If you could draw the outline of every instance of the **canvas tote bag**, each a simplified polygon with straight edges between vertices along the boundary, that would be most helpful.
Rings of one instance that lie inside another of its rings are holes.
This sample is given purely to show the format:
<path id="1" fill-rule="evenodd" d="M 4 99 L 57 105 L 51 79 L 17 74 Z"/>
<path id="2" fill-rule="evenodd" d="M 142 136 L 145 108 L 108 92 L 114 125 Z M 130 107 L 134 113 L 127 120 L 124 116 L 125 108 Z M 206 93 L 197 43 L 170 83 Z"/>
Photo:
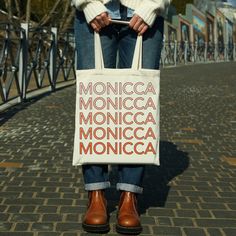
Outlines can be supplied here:
<path id="1" fill-rule="evenodd" d="M 112 69 L 104 68 L 103 58 L 100 38 L 99 34 L 95 33 L 95 69 L 77 70 L 76 75 L 77 79 L 76 84 L 76 104 L 75 127 L 73 161 L 73 165 L 94 164 L 152 164 L 159 165 L 159 94 L 160 70 L 142 69 L 142 37 L 138 35 L 133 60 L 132 67 L 128 69 Z"/>

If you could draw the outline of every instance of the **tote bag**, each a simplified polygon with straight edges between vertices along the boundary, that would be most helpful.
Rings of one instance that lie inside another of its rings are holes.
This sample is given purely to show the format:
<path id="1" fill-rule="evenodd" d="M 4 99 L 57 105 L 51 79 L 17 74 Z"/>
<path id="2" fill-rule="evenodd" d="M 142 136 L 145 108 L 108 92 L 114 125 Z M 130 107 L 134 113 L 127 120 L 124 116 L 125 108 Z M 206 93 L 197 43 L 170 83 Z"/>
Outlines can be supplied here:
<path id="1" fill-rule="evenodd" d="M 74 146 L 73 157 L 73 165 L 94 164 L 152 164 L 159 165 L 159 94 L 160 70 L 142 69 L 142 37 L 138 36 L 133 58 L 132 67 L 128 69 L 112 69 L 104 68 L 103 58 L 100 38 L 99 34 L 95 33 L 95 69 L 79 70 L 76 71 L 76 105 Z"/>

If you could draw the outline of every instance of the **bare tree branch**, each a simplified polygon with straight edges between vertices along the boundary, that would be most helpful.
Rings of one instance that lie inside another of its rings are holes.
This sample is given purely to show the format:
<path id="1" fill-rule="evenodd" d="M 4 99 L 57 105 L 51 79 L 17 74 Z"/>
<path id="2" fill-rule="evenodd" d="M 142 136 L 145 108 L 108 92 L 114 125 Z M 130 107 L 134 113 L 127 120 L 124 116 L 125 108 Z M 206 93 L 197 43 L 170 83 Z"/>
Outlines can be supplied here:
<path id="1" fill-rule="evenodd" d="M 60 28 L 63 28 L 63 25 L 67 18 L 68 12 L 71 4 L 70 1 L 67 1 L 65 6 L 64 9 L 63 14 L 61 18 L 62 20 L 60 23 Z"/>
<path id="2" fill-rule="evenodd" d="M 22 14 L 20 7 L 19 0 L 15 0 L 15 4 L 17 13 L 17 16 L 20 18 Z"/>
<path id="3" fill-rule="evenodd" d="M 56 9 L 62 1 L 63 0 L 57 0 L 50 12 L 43 17 L 39 23 L 39 25 L 44 25 L 48 23 L 52 17 L 54 12 L 55 12 Z"/>
<path id="4" fill-rule="evenodd" d="M 69 17 L 68 15 L 66 19 L 63 23 L 63 27 L 62 25 L 61 30 L 62 32 L 66 31 L 66 29 L 70 28 L 72 20 L 73 20 L 75 14 L 75 10 L 73 7 L 69 14 Z"/>
<path id="5" fill-rule="evenodd" d="M 58 26 L 59 30 L 63 32 L 70 27 L 74 16 L 74 8 L 71 7 L 70 1 L 66 0 L 56 0 L 52 2 L 49 0 L 40 1 L 38 0 L 2 0 L 3 3 L 5 3 L 5 8 L 7 12 L 6 17 L 9 23 L 16 23 L 19 25 L 23 20 L 28 23 L 30 23 L 35 26 L 53 25 Z M 35 19 L 38 19 L 36 23 Z M 24 9 L 21 7 L 24 6 Z M 47 3 L 43 5 L 43 3 Z"/>

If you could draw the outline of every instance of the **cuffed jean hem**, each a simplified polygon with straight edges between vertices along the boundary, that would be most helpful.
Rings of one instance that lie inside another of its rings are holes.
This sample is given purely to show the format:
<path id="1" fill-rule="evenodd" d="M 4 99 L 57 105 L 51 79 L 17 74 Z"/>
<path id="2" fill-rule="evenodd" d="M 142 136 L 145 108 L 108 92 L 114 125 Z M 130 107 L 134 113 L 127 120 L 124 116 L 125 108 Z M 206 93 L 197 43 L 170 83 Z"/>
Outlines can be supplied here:
<path id="1" fill-rule="evenodd" d="M 136 185 L 129 184 L 125 183 L 117 183 L 117 190 L 126 191 L 132 192 L 135 193 L 142 194 L 143 190 L 143 188 Z"/>
<path id="2" fill-rule="evenodd" d="M 85 190 L 88 191 L 98 190 L 105 189 L 110 187 L 110 182 L 96 182 L 98 183 L 93 183 L 85 184 Z"/>

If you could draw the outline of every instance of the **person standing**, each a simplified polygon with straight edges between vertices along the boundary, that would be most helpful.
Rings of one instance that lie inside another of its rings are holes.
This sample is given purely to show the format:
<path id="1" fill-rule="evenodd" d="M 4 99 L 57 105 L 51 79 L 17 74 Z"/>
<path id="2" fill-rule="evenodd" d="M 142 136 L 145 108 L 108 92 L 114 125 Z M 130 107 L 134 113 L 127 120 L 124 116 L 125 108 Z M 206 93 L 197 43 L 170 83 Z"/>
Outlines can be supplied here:
<path id="1" fill-rule="evenodd" d="M 72 0 L 72 4 L 76 9 L 74 28 L 77 54 L 77 69 L 91 69 L 95 68 L 94 50 L 94 31 L 100 34 L 102 48 L 104 60 L 104 64 L 106 68 L 129 68 L 131 67 L 137 35 L 143 35 L 143 52 L 142 67 L 148 69 L 159 69 L 159 64 L 161 53 L 163 37 L 164 14 L 169 5 L 171 0 Z M 126 164 L 118 166 L 119 181 L 117 184 L 117 189 L 121 194 L 118 209 L 116 229 L 118 233 L 129 234 L 139 234 L 142 230 L 140 219 L 137 206 L 137 194 L 141 194 L 143 190 L 142 183 L 145 169 L 143 165 L 129 165 Z M 85 188 L 88 192 L 89 201 L 87 211 L 84 217 L 82 225 L 85 231 L 99 233 L 109 231 L 109 219 L 107 211 L 107 202 L 104 191 L 105 189 L 110 187 L 108 175 L 108 165 L 89 164 L 82 166 Z M 130 22 L 126 25 L 112 23 L 111 19 L 115 19 Z"/>

